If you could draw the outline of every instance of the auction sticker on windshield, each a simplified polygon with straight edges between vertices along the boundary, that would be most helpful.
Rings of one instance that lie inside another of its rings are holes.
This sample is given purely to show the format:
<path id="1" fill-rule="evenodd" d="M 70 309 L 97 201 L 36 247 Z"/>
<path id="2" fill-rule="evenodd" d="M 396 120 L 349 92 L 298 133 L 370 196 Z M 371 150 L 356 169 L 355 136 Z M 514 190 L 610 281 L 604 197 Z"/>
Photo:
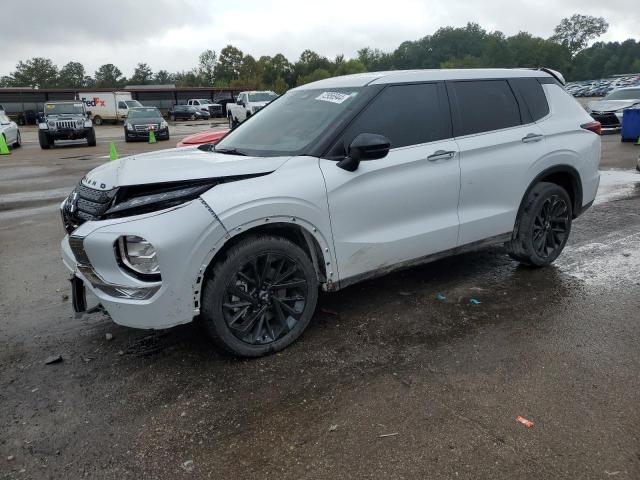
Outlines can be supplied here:
<path id="1" fill-rule="evenodd" d="M 347 100 L 351 95 L 338 92 L 327 91 L 316 97 L 316 100 L 325 101 L 333 103 L 340 104 Z"/>

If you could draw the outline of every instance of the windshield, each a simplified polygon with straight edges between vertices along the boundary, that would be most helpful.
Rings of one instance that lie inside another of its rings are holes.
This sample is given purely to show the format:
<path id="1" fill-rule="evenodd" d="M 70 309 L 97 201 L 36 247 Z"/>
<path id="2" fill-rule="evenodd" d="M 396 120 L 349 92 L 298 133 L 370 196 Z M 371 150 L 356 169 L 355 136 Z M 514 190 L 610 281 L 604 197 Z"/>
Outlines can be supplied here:
<path id="1" fill-rule="evenodd" d="M 251 102 L 269 102 L 274 100 L 277 96 L 275 93 L 271 92 L 259 92 L 255 93 L 252 93 L 248 94 L 249 100 Z"/>
<path id="2" fill-rule="evenodd" d="M 140 102 L 136 100 L 126 100 L 125 103 L 129 108 L 142 107 L 142 103 L 141 105 Z"/>
<path id="3" fill-rule="evenodd" d="M 161 117 L 160 112 L 155 108 L 146 108 L 140 109 L 130 110 L 127 116 L 128 119 L 147 118 L 156 118 Z"/>
<path id="4" fill-rule="evenodd" d="M 257 156 L 299 155 L 322 134 L 324 130 L 342 114 L 353 103 L 361 88 L 294 90 L 287 93 L 263 109 L 248 121 L 230 133 L 216 146 L 216 150 L 234 150 L 243 154 Z"/>
<path id="5" fill-rule="evenodd" d="M 197 101 L 201 104 L 207 104 L 211 103 L 211 101 L 207 99 L 196 99 L 196 101 Z"/>
<path id="6" fill-rule="evenodd" d="M 631 100 L 640 99 L 640 87 L 639 89 L 617 90 L 611 93 L 604 98 L 604 100 Z"/>
<path id="7" fill-rule="evenodd" d="M 45 106 L 45 111 L 47 115 L 75 114 L 83 114 L 84 112 L 83 103 L 58 103 L 60 104 L 46 103 Z"/>

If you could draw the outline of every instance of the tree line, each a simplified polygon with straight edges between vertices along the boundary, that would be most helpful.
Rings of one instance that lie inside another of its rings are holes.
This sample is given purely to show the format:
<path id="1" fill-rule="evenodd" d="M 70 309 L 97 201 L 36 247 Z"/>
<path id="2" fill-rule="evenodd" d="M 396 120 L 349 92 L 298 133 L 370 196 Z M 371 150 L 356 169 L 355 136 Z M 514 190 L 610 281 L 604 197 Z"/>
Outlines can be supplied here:
<path id="1" fill-rule="evenodd" d="M 154 72 L 148 64 L 139 62 L 131 77 L 126 78 L 117 66 L 111 63 L 100 66 L 93 76 L 88 75 L 82 63 L 73 60 L 59 69 L 49 58 L 37 57 L 17 63 L 15 71 L 0 78 L 0 86 L 8 87 L 71 88 L 95 87 L 116 88 L 129 85 L 169 84 L 186 87 L 191 86 L 244 87 L 255 89 L 269 89 L 282 93 L 291 87 L 334 76 L 371 71 L 420 68 L 547 67 L 561 71 L 568 80 L 592 79 L 610 76 L 617 73 L 640 73 L 640 41 L 630 39 L 623 42 L 597 42 L 587 48 L 588 43 L 606 32 L 609 26 L 603 18 L 576 14 L 562 20 L 551 37 L 546 39 L 523 32 L 508 37 L 499 31 L 489 32 L 476 23 L 469 23 L 464 27 L 442 27 L 432 34 L 414 41 L 405 41 L 392 52 L 385 52 L 378 49 L 362 48 L 355 58 L 348 59 L 341 55 L 331 59 L 311 50 L 304 50 L 296 62 L 290 62 L 282 53 L 256 58 L 231 45 L 225 46 L 218 54 L 209 48 L 200 54 L 197 66 L 188 71 L 172 72 L 161 70 Z"/>

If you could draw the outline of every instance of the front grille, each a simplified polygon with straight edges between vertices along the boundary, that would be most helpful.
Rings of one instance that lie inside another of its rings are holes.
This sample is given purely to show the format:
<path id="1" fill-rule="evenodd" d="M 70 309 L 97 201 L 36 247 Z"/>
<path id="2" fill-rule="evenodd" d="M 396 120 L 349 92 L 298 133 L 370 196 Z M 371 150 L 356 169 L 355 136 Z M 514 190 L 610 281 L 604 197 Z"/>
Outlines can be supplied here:
<path id="1" fill-rule="evenodd" d="M 87 221 L 92 221 L 100 219 L 109 208 L 117 192 L 117 189 L 104 191 L 90 188 L 80 183 L 71 193 L 65 202 L 62 210 L 62 214 L 65 230 L 69 233 L 73 232 L 78 226 Z"/>
<path id="2" fill-rule="evenodd" d="M 592 112 L 592 116 L 596 121 L 600 122 L 603 127 L 619 127 L 620 123 L 617 116 L 613 113 L 608 113 Z"/>
<path id="3" fill-rule="evenodd" d="M 74 129 L 76 124 L 75 125 L 75 121 L 56 121 L 56 128 L 61 129 Z"/>
<path id="4" fill-rule="evenodd" d="M 134 127 L 136 132 L 145 132 L 153 129 L 154 130 L 158 130 L 159 126 L 158 124 L 148 124 L 144 125 L 135 125 Z"/>
<path id="5" fill-rule="evenodd" d="M 83 265 L 87 266 L 91 265 L 88 257 L 84 248 L 83 242 L 84 238 L 83 237 L 69 236 L 69 244 L 72 251 L 77 262 Z"/>
<path id="6" fill-rule="evenodd" d="M 222 114 L 222 106 L 218 105 L 214 106 L 209 106 L 209 111 L 210 115 L 214 117 L 221 116 Z"/>

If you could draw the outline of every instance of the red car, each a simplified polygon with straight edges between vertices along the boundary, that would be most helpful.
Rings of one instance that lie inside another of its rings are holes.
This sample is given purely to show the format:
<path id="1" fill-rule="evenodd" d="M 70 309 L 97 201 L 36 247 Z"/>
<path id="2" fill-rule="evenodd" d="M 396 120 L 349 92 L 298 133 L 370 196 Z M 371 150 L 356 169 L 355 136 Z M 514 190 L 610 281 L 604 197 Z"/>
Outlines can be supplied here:
<path id="1" fill-rule="evenodd" d="M 202 144 L 214 144 L 218 142 L 222 137 L 228 133 L 229 129 L 222 129 L 224 130 L 207 131 L 194 134 L 186 137 L 175 146 L 180 147 L 194 146 Z"/>

